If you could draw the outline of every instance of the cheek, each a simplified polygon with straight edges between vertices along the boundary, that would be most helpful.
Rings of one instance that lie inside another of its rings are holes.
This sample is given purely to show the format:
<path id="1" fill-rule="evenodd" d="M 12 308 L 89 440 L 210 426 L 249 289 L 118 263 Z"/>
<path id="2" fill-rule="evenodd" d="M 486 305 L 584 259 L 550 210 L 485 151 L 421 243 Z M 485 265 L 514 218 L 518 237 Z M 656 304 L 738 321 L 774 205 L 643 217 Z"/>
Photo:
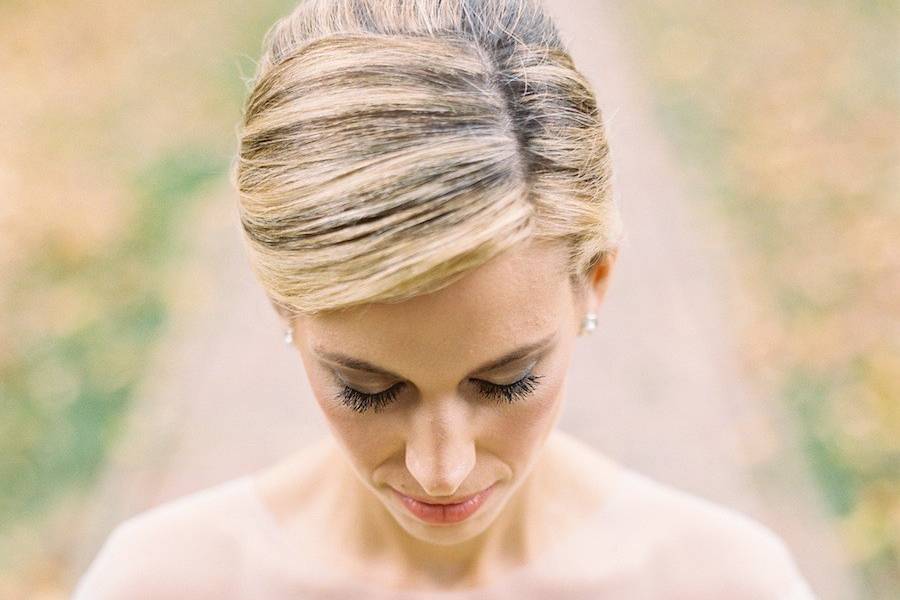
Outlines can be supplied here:
<path id="1" fill-rule="evenodd" d="M 331 383 L 327 374 L 317 373 L 309 375 L 310 384 L 315 398 L 332 433 L 339 443 L 343 446 L 354 463 L 363 467 L 375 467 L 388 450 L 389 438 L 387 428 L 377 415 L 370 415 L 364 419 L 343 407 L 334 397 L 339 391 L 335 384 Z"/>
<path id="2" fill-rule="evenodd" d="M 540 448 L 544 439 L 555 424 L 564 393 L 564 374 L 547 374 L 536 392 L 530 399 L 498 409 L 494 408 L 481 431 L 481 446 L 511 465 L 522 465 L 530 460 Z"/>
<path id="3" fill-rule="evenodd" d="M 521 469 L 532 460 L 555 423 L 565 390 L 565 369 L 554 369 L 545 373 L 540 385 L 533 396 L 509 405 L 485 403 L 476 415 L 479 446 L 514 468 L 518 465 Z M 315 397 L 332 433 L 347 452 L 352 460 L 364 473 L 375 469 L 397 450 L 398 442 L 402 447 L 402 440 L 397 439 L 396 423 L 397 414 L 369 415 L 363 423 L 358 416 L 342 407 L 333 397 L 339 391 L 326 374 L 317 370 L 308 376 Z"/>

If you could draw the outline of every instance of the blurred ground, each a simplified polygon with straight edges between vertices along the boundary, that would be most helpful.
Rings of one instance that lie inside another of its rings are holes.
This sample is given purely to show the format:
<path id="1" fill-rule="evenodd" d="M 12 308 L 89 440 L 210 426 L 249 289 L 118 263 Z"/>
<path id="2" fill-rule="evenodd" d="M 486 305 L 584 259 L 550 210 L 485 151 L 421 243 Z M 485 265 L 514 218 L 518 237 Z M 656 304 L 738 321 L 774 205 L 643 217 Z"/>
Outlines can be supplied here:
<path id="1" fill-rule="evenodd" d="M 578 65 L 595 84 L 610 128 L 619 200 L 629 233 L 594 337 L 580 340 L 561 426 L 629 465 L 658 479 L 751 514 L 781 535 L 821 598 L 856 598 L 836 534 L 840 533 L 867 576 L 887 590 L 899 522 L 894 481 L 883 474 L 896 421 L 888 400 L 898 370 L 882 340 L 889 339 L 893 256 L 886 249 L 899 211 L 878 204 L 891 184 L 891 153 L 889 104 L 870 102 L 853 52 L 887 40 L 851 29 L 853 15 L 771 2 L 735 16 L 735 3 L 639 1 L 613 9 L 611 3 L 549 0 Z M 22 402 L 0 402 L 4 477 L 27 503 L 21 506 L 1 495 L 3 515 L 23 513 L 21 523 L 0 535 L 13 567 L 0 575 L 0 598 L 63 598 L 115 523 L 145 508 L 252 470 L 324 433 L 297 357 L 282 344 L 280 328 L 240 252 L 230 190 L 222 183 L 242 68 L 229 52 L 237 48 L 255 57 L 261 30 L 292 3 L 273 0 L 248 9 L 243 3 L 202 1 L 149 7 L 136 2 L 99 3 L 88 24 L 75 2 L 41 5 L 0 4 L 1 62 L 12 94 L 0 96 L 0 114 L 17 116 L 0 141 L 0 194 L 24 201 L 0 204 L 0 221 L 17 235 L 0 239 L 0 300 L 9 319 L 0 319 L 0 396 Z M 835 530 L 809 477 L 811 471 L 838 505 L 839 529 Z M 801 69 L 810 64 L 829 74 L 828 105 L 816 103 L 823 86 Z M 862 365 L 831 394 L 819 373 L 843 373 L 846 365 Z M 104 467 L 88 495 L 63 494 L 70 482 L 95 482 L 94 464 Z M 817 369 L 785 390 L 779 384 L 799 365 Z M 758 244 L 779 280 L 769 280 L 753 259 Z M 787 68 L 775 69 L 755 55 L 761 43 Z M 789 322 L 766 299 L 771 289 L 788 305 Z M 824 134 L 835 130 L 828 110 L 844 115 L 838 143 Z M 857 212 L 825 213 L 846 195 Z M 807 305 L 809 297 L 836 297 L 852 304 Z M 40 528 L 24 518 L 53 503 Z M 825 284 L 841 276 L 857 285 L 835 288 Z M 850 58 L 829 54 L 826 38 Z M 853 72 L 852 96 L 840 84 Z M 661 124 L 653 107 L 668 105 Z M 751 231 L 737 236 L 735 222 Z"/>
<path id="2" fill-rule="evenodd" d="M 679 153 L 680 172 L 692 181 L 692 201 L 707 207 L 729 231 L 729 245 L 739 267 L 731 281 L 740 352 L 747 375 L 766 397 L 785 409 L 855 569 L 860 575 L 868 598 L 895 598 L 900 587 L 900 371 L 900 252 L 895 241 L 900 236 L 900 4 L 896 0 L 796 2 L 779 0 L 700 2 L 689 0 L 638 0 L 621 4 L 646 80 L 651 82 L 660 126 Z"/>

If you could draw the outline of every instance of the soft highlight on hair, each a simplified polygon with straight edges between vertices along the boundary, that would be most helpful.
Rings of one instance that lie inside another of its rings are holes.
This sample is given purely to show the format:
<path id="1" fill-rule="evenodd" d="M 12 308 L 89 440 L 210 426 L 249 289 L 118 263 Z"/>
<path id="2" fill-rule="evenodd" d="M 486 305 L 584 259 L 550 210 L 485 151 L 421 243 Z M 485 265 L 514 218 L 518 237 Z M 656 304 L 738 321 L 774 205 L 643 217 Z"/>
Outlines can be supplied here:
<path id="1" fill-rule="evenodd" d="M 231 180 L 239 192 L 238 208 L 250 264 L 280 315 L 313 314 L 374 302 L 396 302 L 443 288 L 521 241 L 565 243 L 570 281 L 580 284 L 595 265 L 618 246 L 624 229 L 611 192 L 610 160 L 604 127 L 591 86 L 575 67 L 554 24 L 537 0 L 303 0 L 289 15 L 276 22 L 265 36 L 263 52 L 245 104 Z"/>

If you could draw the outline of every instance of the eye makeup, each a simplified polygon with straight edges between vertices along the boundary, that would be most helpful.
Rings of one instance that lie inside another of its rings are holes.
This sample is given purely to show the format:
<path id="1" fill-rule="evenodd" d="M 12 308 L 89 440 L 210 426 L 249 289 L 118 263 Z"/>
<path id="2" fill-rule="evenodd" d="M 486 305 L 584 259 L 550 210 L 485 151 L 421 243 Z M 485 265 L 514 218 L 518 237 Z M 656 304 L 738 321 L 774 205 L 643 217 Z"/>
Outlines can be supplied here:
<path id="1" fill-rule="evenodd" d="M 556 339 L 556 332 L 552 332 L 536 342 L 526 344 L 507 353 L 476 368 L 471 374 L 492 372 L 512 363 L 540 353 L 541 355 L 549 349 Z M 389 379 L 400 380 L 405 378 L 388 370 L 363 360 L 336 352 L 330 351 L 317 344 L 313 348 L 313 352 L 320 360 L 329 362 L 345 368 L 385 377 Z"/>
<path id="2" fill-rule="evenodd" d="M 350 386 L 335 374 L 335 379 L 340 388 L 334 399 L 355 412 L 362 413 L 372 410 L 377 413 L 382 410 L 395 399 L 398 393 L 406 384 L 401 381 L 382 391 L 375 393 L 368 393 L 362 392 Z M 543 376 L 532 374 L 533 364 L 522 378 L 510 384 L 498 384 L 478 379 L 470 379 L 478 387 L 479 395 L 489 399 L 493 399 L 502 404 L 509 404 L 526 399 L 533 394 Z"/>
<path id="3" fill-rule="evenodd" d="M 355 412 L 363 413 L 371 409 L 375 412 L 380 412 L 383 408 L 394 400 L 401 387 L 405 386 L 404 382 L 398 382 L 389 388 L 383 391 L 375 393 L 366 393 L 358 390 L 345 384 L 340 384 L 340 390 L 335 397 L 335 399 Z"/>

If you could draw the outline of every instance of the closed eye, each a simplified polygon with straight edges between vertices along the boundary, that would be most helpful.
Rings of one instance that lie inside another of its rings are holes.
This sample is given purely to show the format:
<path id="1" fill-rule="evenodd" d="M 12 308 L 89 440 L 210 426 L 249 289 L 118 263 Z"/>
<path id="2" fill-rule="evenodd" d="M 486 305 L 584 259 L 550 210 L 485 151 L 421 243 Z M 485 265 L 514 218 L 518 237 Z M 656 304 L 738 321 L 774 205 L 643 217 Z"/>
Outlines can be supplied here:
<path id="1" fill-rule="evenodd" d="M 479 387 L 482 395 L 509 403 L 526 398 L 533 393 L 537 386 L 537 381 L 543 377 L 529 373 L 522 378 L 514 383 L 503 385 L 475 379 L 474 381 Z"/>
<path id="2" fill-rule="evenodd" d="M 365 393 L 343 384 L 335 399 L 355 412 L 363 413 L 371 409 L 376 413 L 395 400 L 398 393 L 405 386 L 405 382 L 399 382 L 384 390 L 374 393 Z M 478 379 L 471 380 L 478 388 L 480 394 L 484 397 L 496 400 L 501 403 L 509 404 L 526 398 L 532 394 L 537 387 L 539 381 L 543 376 L 533 374 L 529 372 L 519 380 L 510 384 L 498 384 Z"/>

